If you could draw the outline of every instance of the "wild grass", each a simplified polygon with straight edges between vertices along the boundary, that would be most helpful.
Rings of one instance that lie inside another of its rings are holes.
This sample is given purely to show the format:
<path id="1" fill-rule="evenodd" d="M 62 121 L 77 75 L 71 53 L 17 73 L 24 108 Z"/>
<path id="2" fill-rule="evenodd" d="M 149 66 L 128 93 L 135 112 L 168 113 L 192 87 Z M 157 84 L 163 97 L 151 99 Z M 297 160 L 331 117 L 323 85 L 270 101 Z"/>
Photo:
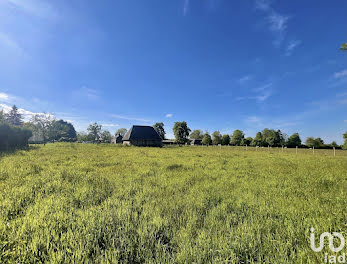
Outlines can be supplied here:
<path id="1" fill-rule="evenodd" d="M 302 150 L 296 155 L 295 150 L 267 149 L 252 149 L 224 147 L 183 147 L 153 148 L 120 147 L 113 145 L 99 145 L 60 143 L 38 147 L 29 151 L 20 151 L 0 156 L 0 263 L 205 263 L 321 263 L 327 250 L 317 254 L 311 250 L 309 242 L 310 227 L 315 227 L 317 236 L 322 232 L 340 231 L 346 238 L 347 224 L 346 200 L 347 180 L 347 152 L 339 151 L 337 156 L 333 157 L 332 150 L 317 150 L 315 156 L 308 150 Z"/>

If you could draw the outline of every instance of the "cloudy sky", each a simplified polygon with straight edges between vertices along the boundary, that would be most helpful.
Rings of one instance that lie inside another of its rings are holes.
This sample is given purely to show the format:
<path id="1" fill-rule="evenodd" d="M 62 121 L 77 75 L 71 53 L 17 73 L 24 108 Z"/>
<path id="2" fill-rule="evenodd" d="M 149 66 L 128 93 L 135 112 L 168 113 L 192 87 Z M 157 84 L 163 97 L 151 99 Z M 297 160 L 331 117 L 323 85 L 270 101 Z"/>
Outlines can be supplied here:
<path id="1" fill-rule="evenodd" d="M 342 0 L 331 1 L 229 0 L 136 0 L 64 1 L 0 0 L 0 108 L 6 109 L 15 103 L 29 117 L 31 113 L 42 112 L 52 113 L 73 123 L 78 130 L 85 130 L 89 123 L 96 121 L 112 132 L 121 127 L 129 128 L 133 124 L 152 124 L 157 121 L 164 122 L 169 137 L 172 137 L 172 126 L 175 121 L 187 121 L 190 128 L 231 133 L 236 129 L 242 129 L 249 137 L 265 127 L 282 130 L 288 134 L 299 132 L 304 140 L 307 136 L 321 137 L 328 143 L 334 140 L 342 142 L 341 134 L 347 130 L 347 53 L 338 49 L 343 42 L 347 42 L 346 25 L 347 2 Z"/>

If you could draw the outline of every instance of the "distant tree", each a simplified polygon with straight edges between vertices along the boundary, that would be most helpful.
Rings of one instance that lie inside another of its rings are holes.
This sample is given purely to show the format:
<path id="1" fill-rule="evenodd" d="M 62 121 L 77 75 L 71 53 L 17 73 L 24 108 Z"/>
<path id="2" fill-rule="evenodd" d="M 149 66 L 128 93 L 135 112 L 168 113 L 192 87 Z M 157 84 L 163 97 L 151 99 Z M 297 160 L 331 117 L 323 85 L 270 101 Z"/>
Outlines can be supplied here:
<path id="1" fill-rule="evenodd" d="M 240 146 L 244 138 L 244 135 L 243 131 L 239 130 L 235 130 L 233 134 L 232 133 L 231 141 L 231 145 L 238 146 Z"/>
<path id="2" fill-rule="evenodd" d="M 253 138 L 252 140 L 252 137 L 246 137 L 248 138 L 243 138 L 243 139 L 241 143 L 241 145 L 246 146 L 244 145 L 250 146 L 252 142 Z"/>
<path id="3" fill-rule="evenodd" d="M 23 123 L 23 118 L 21 114 L 20 114 L 18 109 L 14 104 L 13 106 L 9 113 L 5 115 L 6 119 L 9 123 L 10 124 L 16 126 L 21 126 Z"/>
<path id="4" fill-rule="evenodd" d="M 302 142 L 298 133 L 295 133 L 293 134 L 289 137 L 286 145 L 289 147 L 296 147 L 296 146 L 300 147 Z"/>
<path id="5" fill-rule="evenodd" d="M 49 114 L 36 114 L 31 118 L 30 123 L 32 123 L 34 128 L 34 133 L 36 133 L 42 138 L 44 145 L 46 144 L 49 138 L 50 130 L 54 121 L 54 117 Z"/>
<path id="6" fill-rule="evenodd" d="M 160 122 L 161 123 L 155 123 L 153 126 L 153 127 L 159 135 L 163 141 L 165 139 L 165 135 L 166 133 L 164 127 L 164 123 Z"/>
<path id="7" fill-rule="evenodd" d="M 211 145 L 212 143 L 212 139 L 210 135 L 206 132 L 203 137 L 202 142 L 203 145 Z"/>
<path id="8" fill-rule="evenodd" d="M 320 138 L 307 137 L 306 142 L 305 141 L 306 146 L 312 148 L 312 147 L 316 148 L 320 148 L 324 147 L 324 141 Z"/>
<path id="9" fill-rule="evenodd" d="M 333 147 L 337 148 L 340 146 L 335 142 L 337 141 L 332 141 L 332 144 L 331 142 L 330 147 L 332 147 L 333 149 Z"/>
<path id="10" fill-rule="evenodd" d="M 264 146 L 263 136 L 261 132 L 258 132 L 252 141 L 251 145 L 254 146 Z"/>
<path id="11" fill-rule="evenodd" d="M 49 136 L 50 140 L 61 141 L 75 141 L 77 137 L 76 132 L 74 126 L 70 123 L 63 120 L 52 121 L 52 126 L 50 127 Z"/>
<path id="12" fill-rule="evenodd" d="M 341 45 L 340 50 L 342 50 L 347 51 L 347 43 L 345 43 Z"/>
<path id="13" fill-rule="evenodd" d="M 200 130 L 195 130 L 193 131 L 192 131 L 189 137 L 191 138 L 189 139 L 202 139 L 204 135 L 202 131 Z"/>
<path id="14" fill-rule="evenodd" d="M 116 131 L 115 135 L 119 135 L 124 136 L 126 134 L 127 130 L 126 128 L 120 128 Z"/>
<path id="15" fill-rule="evenodd" d="M 77 140 L 80 141 L 94 141 L 95 139 L 92 135 L 84 132 L 78 132 L 77 135 Z"/>
<path id="16" fill-rule="evenodd" d="M 276 132 L 275 130 L 275 146 L 284 146 L 286 143 L 288 137 L 286 133 L 282 132 L 281 130 L 277 130 Z"/>
<path id="17" fill-rule="evenodd" d="M 5 115 L 3 111 L 4 110 L 0 110 L 0 121 L 4 121 L 5 119 Z"/>
<path id="18" fill-rule="evenodd" d="M 265 146 L 274 146 L 278 144 L 279 144 L 280 138 L 279 134 L 277 134 L 275 130 L 266 128 L 262 131 L 263 139 L 264 144 L 265 142 Z"/>
<path id="19" fill-rule="evenodd" d="M 173 130 L 175 137 L 176 142 L 180 144 L 184 144 L 188 142 L 188 137 L 190 133 L 191 130 L 190 129 L 185 121 L 181 121 L 183 122 L 175 122 L 173 129 Z"/>
<path id="20" fill-rule="evenodd" d="M 343 149 L 347 149 L 347 132 L 343 134 L 344 142 L 344 144 L 342 146 Z"/>
<path id="21" fill-rule="evenodd" d="M 219 131 L 214 131 L 212 134 L 212 144 L 216 145 L 221 144 L 222 137 Z"/>
<path id="22" fill-rule="evenodd" d="M 221 142 L 222 145 L 229 145 L 230 143 L 230 136 L 228 134 L 224 134 L 222 137 Z"/>
<path id="23" fill-rule="evenodd" d="M 90 135 L 93 137 L 93 141 L 95 142 L 99 140 L 101 133 L 101 131 L 102 125 L 100 125 L 95 122 L 95 123 L 88 125 L 90 126 L 86 129 L 88 130 Z"/>
<path id="24" fill-rule="evenodd" d="M 102 130 L 100 137 L 103 142 L 107 143 L 111 143 L 112 137 L 111 133 L 109 131 L 105 130 L 103 132 Z"/>

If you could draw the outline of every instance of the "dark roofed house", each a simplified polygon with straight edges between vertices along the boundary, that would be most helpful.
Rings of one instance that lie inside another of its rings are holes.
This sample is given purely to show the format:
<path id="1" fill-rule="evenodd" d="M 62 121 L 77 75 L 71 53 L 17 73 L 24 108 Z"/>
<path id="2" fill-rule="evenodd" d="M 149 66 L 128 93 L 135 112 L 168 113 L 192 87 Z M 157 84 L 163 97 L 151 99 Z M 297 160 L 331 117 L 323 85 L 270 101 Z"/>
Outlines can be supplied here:
<path id="1" fill-rule="evenodd" d="M 200 139 L 192 139 L 191 141 L 191 145 L 202 145 L 202 140 Z"/>
<path id="2" fill-rule="evenodd" d="M 142 146 L 152 146 L 161 147 L 162 145 L 162 140 L 158 134 L 153 127 L 149 126 L 143 126 L 133 125 L 127 132 L 124 136 L 123 139 L 123 144 L 127 145 Z"/>
<path id="3" fill-rule="evenodd" d="M 121 144 L 123 141 L 123 136 L 119 134 L 118 133 L 115 137 L 114 142 L 116 144 Z"/>

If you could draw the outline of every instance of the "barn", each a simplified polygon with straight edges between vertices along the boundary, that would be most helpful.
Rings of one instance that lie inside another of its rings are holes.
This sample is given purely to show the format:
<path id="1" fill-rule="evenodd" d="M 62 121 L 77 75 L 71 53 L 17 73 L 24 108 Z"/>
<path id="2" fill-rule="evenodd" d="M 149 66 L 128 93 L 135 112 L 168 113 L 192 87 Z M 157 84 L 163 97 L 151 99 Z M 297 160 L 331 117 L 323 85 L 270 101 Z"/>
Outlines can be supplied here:
<path id="1" fill-rule="evenodd" d="M 145 146 L 150 146 L 161 147 L 162 145 L 162 140 L 158 134 L 153 127 L 149 126 L 145 126 L 133 125 L 127 132 L 124 136 L 123 139 L 123 143 L 124 145 Z"/>

